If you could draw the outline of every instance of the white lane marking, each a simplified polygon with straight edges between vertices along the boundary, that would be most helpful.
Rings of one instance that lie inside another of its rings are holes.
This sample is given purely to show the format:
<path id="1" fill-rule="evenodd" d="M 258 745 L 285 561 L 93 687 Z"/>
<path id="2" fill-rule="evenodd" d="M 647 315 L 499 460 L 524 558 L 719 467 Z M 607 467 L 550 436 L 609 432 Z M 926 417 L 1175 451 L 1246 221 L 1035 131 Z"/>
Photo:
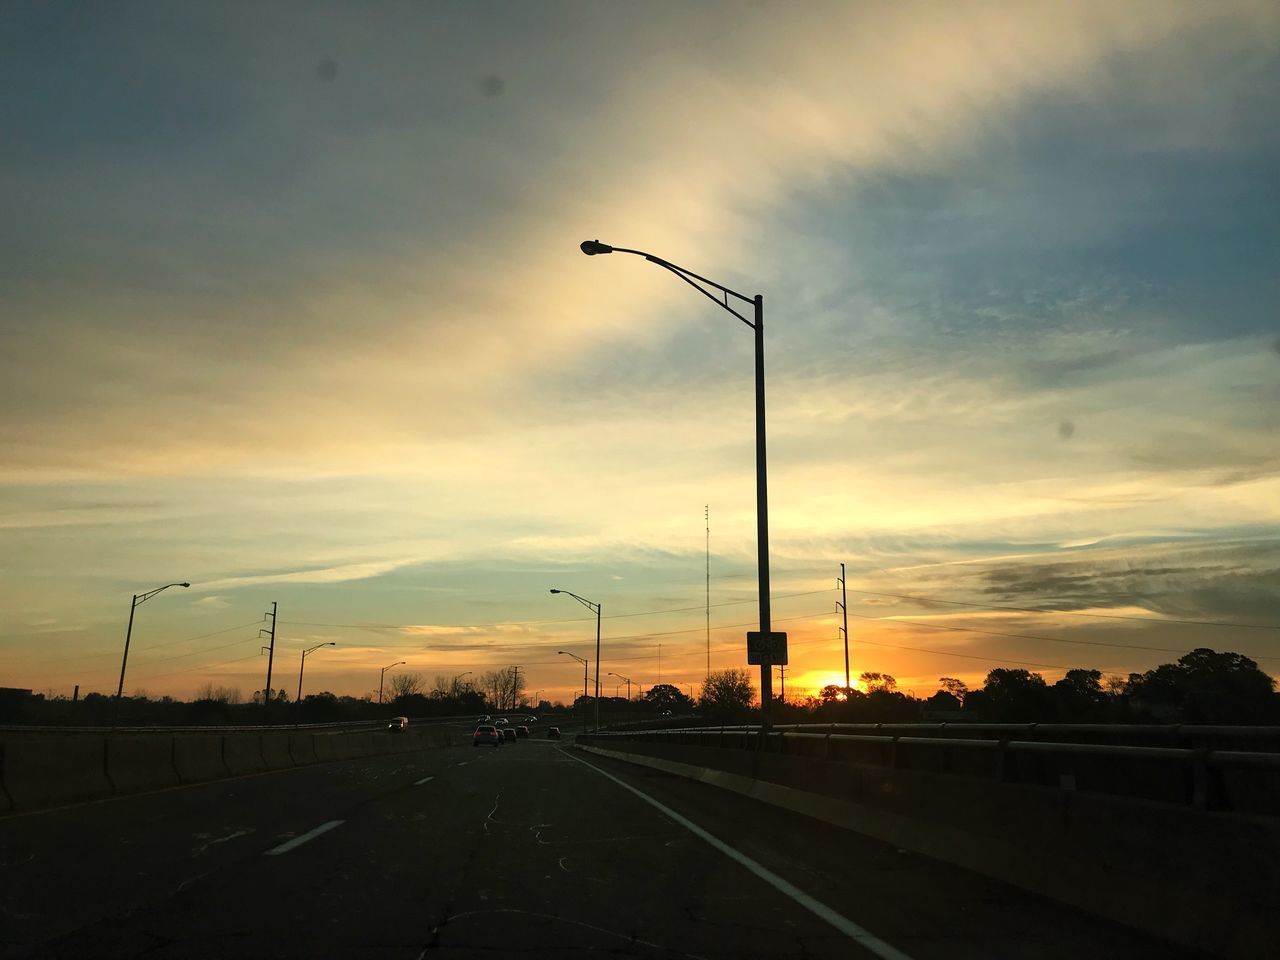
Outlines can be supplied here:
<path id="1" fill-rule="evenodd" d="M 908 955 L 877 937 L 746 855 L 741 853 L 672 809 L 610 773 L 581 758 L 569 755 L 575 760 L 607 778 L 652 806 L 784 894 L 828 923 L 866 949 L 884 960 L 912 960 Z"/>
<path id="2" fill-rule="evenodd" d="M 413 785 L 422 785 L 436 778 L 433 776 L 428 776 L 416 781 L 415 781 Z"/>
<path id="3" fill-rule="evenodd" d="M 345 820 L 333 820 L 325 823 L 303 834 L 285 842 L 267 851 L 264 855 L 274 856 L 284 854 L 309 841 L 343 824 Z"/>

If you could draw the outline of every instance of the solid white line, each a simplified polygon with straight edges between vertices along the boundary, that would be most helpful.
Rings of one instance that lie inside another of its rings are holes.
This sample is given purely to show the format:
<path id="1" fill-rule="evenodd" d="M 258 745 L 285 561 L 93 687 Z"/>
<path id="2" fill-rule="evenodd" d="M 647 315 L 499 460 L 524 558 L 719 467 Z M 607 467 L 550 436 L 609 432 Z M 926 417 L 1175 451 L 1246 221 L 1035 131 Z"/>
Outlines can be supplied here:
<path id="1" fill-rule="evenodd" d="M 413 785 L 422 785 L 434 779 L 434 776 L 428 776 L 416 781 L 415 781 Z"/>
<path id="2" fill-rule="evenodd" d="M 568 754 L 571 758 L 597 772 L 657 809 L 665 815 L 747 869 L 801 906 L 807 909 L 883 960 L 912 960 L 909 956 L 843 916 L 751 858 L 731 847 L 710 833 L 657 800 L 610 773 L 579 757 Z"/>
<path id="3" fill-rule="evenodd" d="M 266 851 L 264 855 L 276 856 L 286 853 L 342 824 L 344 820 L 334 820 L 325 823 L 272 849 Z"/>

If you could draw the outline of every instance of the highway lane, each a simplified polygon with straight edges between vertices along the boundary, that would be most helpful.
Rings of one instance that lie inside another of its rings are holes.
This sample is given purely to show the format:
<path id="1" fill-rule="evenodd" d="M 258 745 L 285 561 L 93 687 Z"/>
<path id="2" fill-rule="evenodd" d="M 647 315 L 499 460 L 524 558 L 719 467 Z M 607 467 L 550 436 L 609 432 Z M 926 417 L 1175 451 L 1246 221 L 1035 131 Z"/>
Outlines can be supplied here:
<path id="1" fill-rule="evenodd" d="M 604 950 L 645 957 L 874 957 L 827 921 L 600 771 L 605 771 L 707 831 L 769 873 L 909 957 L 1177 957 L 1173 948 L 974 876 L 722 791 L 534 739 L 496 750 L 462 747 L 310 767 L 0 820 L 0 868 L 6 878 L 0 934 L 3 956 L 294 957 L 567 957 Z"/>

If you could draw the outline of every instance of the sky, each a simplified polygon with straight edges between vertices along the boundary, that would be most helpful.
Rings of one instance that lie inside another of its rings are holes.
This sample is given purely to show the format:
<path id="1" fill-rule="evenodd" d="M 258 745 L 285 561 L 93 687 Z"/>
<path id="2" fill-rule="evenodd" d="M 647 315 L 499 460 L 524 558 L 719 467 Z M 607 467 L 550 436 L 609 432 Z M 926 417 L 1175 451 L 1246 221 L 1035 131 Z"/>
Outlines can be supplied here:
<path id="1" fill-rule="evenodd" d="M 388 663 L 430 679 L 519 665 L 542 699 L 572 698 L 582 671 L 561 649 L 594 660 L 595 618 L 556 587 L 602 604 L 602 692 L 677 682 L 695 694 L 708 668 L 745 666 L 745 632 L 757 626 L 752 332 L 668 273 L 633 256 L 582 256 L 584 238 L 645 250 L 764 301 L 773 621 L 790 635 L 789 696 L 845 681 L 836 579 L 846 564 L 851 672 L 883 671 L 920 697 L 948 675 L 978 686 L 990 668 L 1022 665 L 1053 680 L 1072 667 L 1141 672 L 1201 645 L 1244 653 L 1280 677 L 1280 9 L 1270 2 L 862 3 L 21 3 L 0 17 L 0 413 L 0 683 L 58 695 L 115 691 L 132 595 L 185 579 L 137 608 L 124 691 L 186 697 L 205 684 L 260 689 L 263 613 L 279 603 L 275 683 L 293 694 L 301 650 L 333 641 L 306 660 L 306 690 L 367 695 Z"/>

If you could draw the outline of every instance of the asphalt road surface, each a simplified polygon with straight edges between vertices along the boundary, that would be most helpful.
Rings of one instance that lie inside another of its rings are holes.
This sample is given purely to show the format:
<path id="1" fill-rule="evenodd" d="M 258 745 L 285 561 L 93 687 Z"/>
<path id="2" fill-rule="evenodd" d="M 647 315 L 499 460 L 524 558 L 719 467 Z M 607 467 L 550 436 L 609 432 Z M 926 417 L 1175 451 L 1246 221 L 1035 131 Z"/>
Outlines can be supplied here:
<path id="1" fill-rule="evenodd" d="M 565 958 L 597 953 L 653 958 L 1072 958 L 1166 958 L 1186 955 L 1176 948 L 968 873 L 708 786 L 585 754 L 535 728 L 534 738 L 498 749 L 469 746 L 319 765 L 0 819 L 0 957 L 178 957 Z"/>

